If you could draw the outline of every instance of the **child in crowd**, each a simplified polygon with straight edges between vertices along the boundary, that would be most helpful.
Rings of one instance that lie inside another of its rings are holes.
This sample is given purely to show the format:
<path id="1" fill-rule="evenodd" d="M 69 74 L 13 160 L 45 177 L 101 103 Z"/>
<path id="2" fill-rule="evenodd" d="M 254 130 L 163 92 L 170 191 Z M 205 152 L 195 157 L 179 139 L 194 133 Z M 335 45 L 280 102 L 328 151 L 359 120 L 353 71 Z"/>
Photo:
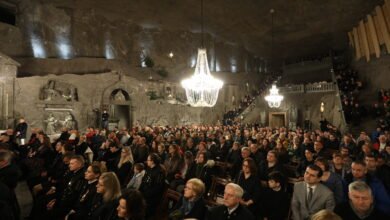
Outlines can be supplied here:
<path id="1" fill-rule="evenodd" d="M 280 172 L 276 171 L 272 172 L 268 175 L 268 186 L 265 190 L 263 199 L 264 215 L 265 219 L 272 220 L 287 219 L 288 214 L 290 205 L 290 199 L 288 194 L 286 190 L 286 183 L 285 178 Z"/>
<path id="2" fill-rule="evenodd" d="M 136 163 L 134 166 L 134 174 L 132 178 L 129 183 L 128 182 L 127 188 L 132 189 L 136 189 L 138 190 L 141 184 L 145 173 L 144 166 L 142 163 Z"/>

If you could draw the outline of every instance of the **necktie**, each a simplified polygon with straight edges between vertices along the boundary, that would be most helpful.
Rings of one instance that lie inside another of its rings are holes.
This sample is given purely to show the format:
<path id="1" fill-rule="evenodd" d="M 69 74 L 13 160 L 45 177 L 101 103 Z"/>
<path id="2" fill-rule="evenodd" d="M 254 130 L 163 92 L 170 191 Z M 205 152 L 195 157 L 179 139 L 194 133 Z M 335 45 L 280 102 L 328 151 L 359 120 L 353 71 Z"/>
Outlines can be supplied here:
<path id="1" fill-rule="evenodd" d="M 309 187 L 308 199 L 308 203 L 310 203 L 312 199 L 313 195 L 313 188 Z"/>

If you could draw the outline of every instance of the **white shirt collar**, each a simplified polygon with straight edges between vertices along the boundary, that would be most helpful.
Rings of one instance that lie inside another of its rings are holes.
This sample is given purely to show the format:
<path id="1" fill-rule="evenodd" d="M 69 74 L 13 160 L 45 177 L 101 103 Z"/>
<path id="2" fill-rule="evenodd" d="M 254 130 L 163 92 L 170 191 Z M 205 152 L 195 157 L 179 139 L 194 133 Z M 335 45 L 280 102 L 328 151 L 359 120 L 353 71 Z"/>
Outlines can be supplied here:
<path id="1" fill-rule="evenodd" d="M 230 215 L 231 214 L 238 208 L 239 204 L 236 205 L 236 206 L 231 209 L 228 208 L 228 214 Z"/>
<path id="2" fill-rule="evenodd" d="M 313 194 L 318 184 L 313 185 L 311 186 L 308 184 L 306 184 L 307 188 L 307 192 L 309 192 L 309 188 L 312 188 L 313 192 Z"/>

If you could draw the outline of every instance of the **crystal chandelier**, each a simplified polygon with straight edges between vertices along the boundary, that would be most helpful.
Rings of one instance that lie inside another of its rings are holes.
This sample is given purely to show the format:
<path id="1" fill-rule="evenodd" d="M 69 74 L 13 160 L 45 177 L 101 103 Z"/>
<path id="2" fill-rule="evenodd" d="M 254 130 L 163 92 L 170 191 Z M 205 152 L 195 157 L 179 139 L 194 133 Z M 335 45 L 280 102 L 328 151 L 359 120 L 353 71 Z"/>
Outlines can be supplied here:
<path id="1" fill-rule="evenodd" d="M 284 97 L 283 96 L 279 94 L 279 89 L 277 89 L 276 85 L 272 85 L 272 88 L 270 90 L 270 94 L 266 96 L 265 95 L 265 99 L 268 103 L 269 107 L 274 108 L 279 108 Z"/>
<path id="2" fill-rule="evenodd" d="M 216 104 L 218 97 L 219 91 L 223 85 L 222 81 L 214 78 L 210 73 L 208 65 L 207 58 L 206 49 L 198 49 L 198 53 L 197 62 L 194 74 L 191 78 L 183 80 L 181 83 L 183 87 L 186 91 L 187 100 L 190 105 L 194 107 L 212 107 Z"/>
<path id="3" fill-rule="evenodd" d="M 222 81 L 214 78 L 211 74 L 209 68 L 207 58 L 206 49 L 204 49 L 203 36 L 203 0 L 201 2 L 201 16 L 202 20 L 201 24 L 202 42 L 202 48 L 198 49 L 197 63 L 196 64 L 195 71 L 192 77 L 181 81 L 181 85 L 185 90 L 188 103 L 189 104 L 194 107 L 212 107 L 216 104 L 218 97 L 219 91 L 223 85 Z"/>

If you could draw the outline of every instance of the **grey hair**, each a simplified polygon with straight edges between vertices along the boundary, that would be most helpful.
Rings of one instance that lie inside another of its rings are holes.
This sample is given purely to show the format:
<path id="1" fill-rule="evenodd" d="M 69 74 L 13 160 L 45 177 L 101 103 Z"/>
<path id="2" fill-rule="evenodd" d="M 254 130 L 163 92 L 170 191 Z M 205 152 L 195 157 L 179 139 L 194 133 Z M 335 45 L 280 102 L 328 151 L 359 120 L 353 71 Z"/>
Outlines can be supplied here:
<path id="1" fill-rule="evenodd" d="M 242 198 L 242 197 L 244 193 L 244 189 L 243 191 L 242 187 L 237 184 L 233 183 L 229 183 L 224 187 L 226 188 L 230 187 L 234 189 L 235 193 L 235 196 L 238 198 Z"/>
<path id="2" fill-rule="evenodd" d="M 241 150 L 241 152 L 245 151 L 245 150 L 250 152 L 250 151 L 249 147 L 243 147 Z"/>
<path id="3" fill-rule="evenodd" d="M 372 196 L 372 191 L 369 185 L 368 186 L 365 182 L 361 181 L 355 181 L 351 183 L 350 183 L 348 187 L 349 192 L 354 191 L 362 192 L 367 191 L 368 191 L 371 196 Z"/>

